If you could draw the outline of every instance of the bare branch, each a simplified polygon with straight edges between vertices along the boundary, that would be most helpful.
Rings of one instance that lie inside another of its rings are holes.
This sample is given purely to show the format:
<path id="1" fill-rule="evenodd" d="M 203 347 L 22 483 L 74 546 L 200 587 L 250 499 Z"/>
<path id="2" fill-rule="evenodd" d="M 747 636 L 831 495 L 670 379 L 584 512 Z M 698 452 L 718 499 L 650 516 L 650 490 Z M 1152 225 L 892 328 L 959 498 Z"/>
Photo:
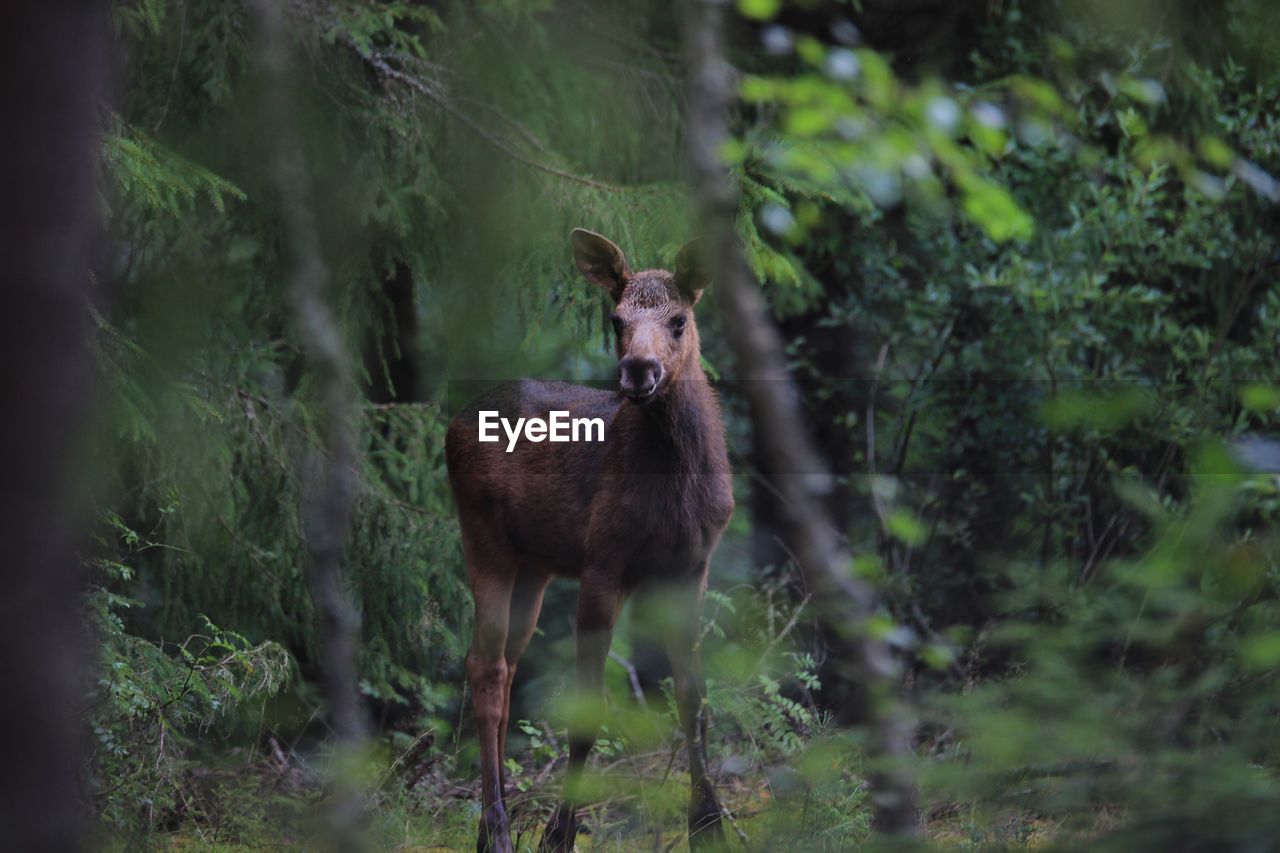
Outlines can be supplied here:
<path id="1" fill-rule="evenodd" d="M 608 183 L 575 174 L 525 156 L 516 150 L 502 138 L 454 107 L 439 89 L 429 84 L 421 78 L 395 67 L 381 54 L 368 54 L 363 57 L 367 63 L 388 79 L 394 80 L 428 97 L 443 110 L 504 155 L 518 163 L 554 176 L 599 190 L 611 192 L 627 192 L 636 189 Z"/>
<path id="2" fill-rule="evenodd" d="M 608 654 L 609 658 L 624 668 L 628 675 L 633 694 L 640 706 L 647 709 L 647 701 L 642 688 L 636 667 L 630 662 L 611 650 Z"/>

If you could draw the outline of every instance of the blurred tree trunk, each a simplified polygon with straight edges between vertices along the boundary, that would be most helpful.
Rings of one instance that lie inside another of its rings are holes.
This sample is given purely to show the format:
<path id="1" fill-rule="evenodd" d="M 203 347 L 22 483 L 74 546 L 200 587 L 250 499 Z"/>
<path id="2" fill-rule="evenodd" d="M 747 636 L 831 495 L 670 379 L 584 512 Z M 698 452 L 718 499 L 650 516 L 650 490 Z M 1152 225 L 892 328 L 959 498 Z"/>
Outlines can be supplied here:
<path id="1" fill-rule="evenodd" d="M 829 296 L 813 309 L 778 321 L 780 334 L 798 348 L 801 363 L 787 366 L 800 398 L 804 419 L 823 470 L 832 474 L 831 487 L 822 498 L 832 525 L 841 536 L 851 536 L 856 519 L 876 519 L 871 501 L 852 486 L 867 469 L 859 465 L 866 447 L 865 425 L 871 382 L 862 365 L 875 360 L 862 350 L 863 330 L 829 322 L 830 303 L 840 298 L 850 283 L 835 280 L 831 270 L 823 268 L 824 258 L 811 256 L 805 259 Z M 784 497 L 776 485 L 778 478 L 794 472 L 777 470 L 777 460 L 768 448 L 757 442 L 752 449 L 752 463 L 755 470 L 751 479 L 752 553 L 758 570 L 773 570 L 787 566 L 798 551 L 797 536 Z M 811 631 L 798 627 L 797 632 L 813 650 L 821 686 L 819 702 L 830 708 L 837 724 L 855 723 L 847 714 L 856 710 L 862 685 L 847 683 L 842 663 L 832 655 L 830 638 L 815 625 Z M 798 570 L 787 574 L 787 588 L 795 604 L 812 594 L 805 572 Z M 848 422 L 849 413 L 857 415 L 857 427 Z"/>
<path id="2" fill-rule="evenodd" d="M 829 323 L 829 300 L 837 299 L 848 284 L 835 281 L 811 264 L 808 268 L 822 283 L 826 297 L 813 309 L 784 318 L 777 323 L 786 340 L 799 341 L 804 366 L 790 371 L 802 398 L 812 436 L 826 466 L 837 477 L 825 501 L 837 529 L 847 533 L 857 511 L 871 511 L 871 502 L 859 496 L 853 486 L 854 478 L 864 471 L 857 466 L 863 444 L 859 430 L 850 427 L 845 417 L 852 411 L 861 420 L 867 409 L 868 379 L 860 366 L 868 361 L 861 345 L 861 330 Z M 753 556 L 759 569 L 786 565 L 793 549 L 780 496 L 771 484 L 776 473 L 770 469 L 773 458 L 754 447 L 753 463 L 761 476 L 752 482 Z"/>
<path id="3" fill-rule="evenodd" d="M 0 147 L 0 377 L 0 537 L 4 550 L 0 603 L 0 684 L 5 693 L 0 712 L 0 837 L 8 850 L 70 850 L 82 847 L 79 732 L 84 642 L 79 607 L 80 582 L 77 555 L 77 446 L 90 402 L 89 301 L 97 206 L 94 182 L 100 89 L 104 70 L 106 22 L 102 3 L 11 0 L 0 15 L 0 114 L 5 128 Z"/>
<path id="4" fill-rule="evenodd" d="M 264 118 L 268 136 L 275 141 L 274 175 L 280 196 L 285 231 L 283 239 L 287 281 L 295 328 L 305 352 L 306 367 L 313 376 L 320 409 L 316 419 L 323 445 L 317 453 L 308 446 L 303 448 L 303 514 L 309 562 L 307 578 L 318 623 L 321 651 L 322 682 L 335 738 L 332 778 L 334 801 L 330 816 L 337 849 L 359 849 L 363 807 L 358 775 L 365 733 L 357 686 L 358 616 L 343 583 L 342 561 L 354 500 L 357 456 L 352 419 L 353 405 L 351 363 L 342 331 L 328 301 L 329 273 L 321 249 L 305 159 L 292 100 L 290 50 L 281 3 L 271 0 L 257 0 L 267 107 Z"/>
<path id="5" fill-rule="evenodd" d="M 866 625 L 876 606 L 875 590 L 852 572 L 852 560 L 830 518 L 828 502 L 834 480 L 812 448 L 792 379 L 787 372 L 782 339 L 769 317 L 764 299 L 752 280 L 733 225 L 739 206 L 738 192 L 719 156 L 728 137 L 726 113 L 731 98 L 731 75 L 723 53 L 723 4 L 713 0 L 685 0 L 685 41 L 689 70 L 688 145 L 691 176 L 701 227 L 708 243 L 705 253 L 728 339 L 750 407 L 755 440 L 773 460 L 773 470 L 780 472 L 776 483 L 794 531 L 797 558 L 814 591 L 819 613 L 852 680 L 863 687 L 851 716 L 868 732 L 874 826 L 885 833 L 910 834 L 917 830 L 913 790 L 907 764 L 911 728 L 896 698 L 897 666 L 885 644 L 868 636 Z"/>

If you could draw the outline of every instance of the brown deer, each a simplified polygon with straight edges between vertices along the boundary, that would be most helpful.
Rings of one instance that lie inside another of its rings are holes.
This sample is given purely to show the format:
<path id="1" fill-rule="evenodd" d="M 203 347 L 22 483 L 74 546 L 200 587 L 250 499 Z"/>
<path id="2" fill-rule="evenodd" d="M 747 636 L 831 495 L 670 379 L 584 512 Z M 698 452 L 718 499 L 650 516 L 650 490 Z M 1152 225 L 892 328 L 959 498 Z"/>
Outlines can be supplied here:
<path id="1" fill-rule="evenodd" d="M 679 252 L 675 270 L 630 270 L 622 251 L 603 236 L 577 228 L 571 235 L 576 264 L 585 277 L 612 297 L 620 391 L 612 392 L 557 382 L 522 380 L 497 387 L 471 403 L 449 424 L 446 455 L 475 609 L 474 638 L 465 662 L 480 742 L 483 805 L 477 850 L 512 851 L 504 800 L 504 756 L 511 687 L 518 662 L 534 631 L 545 589 L 553 576 L 576 579 L 580 585 L 576 617 L 577 687 L 582 695 L 603 702 L 603 674 L 616 619 L 627 596 L 640 591 L 663 594 L 664 638 L 671 660 L 679 715 L 687 743 L 692 792 L 688 816 L 691 845 L 722 840 L 721 811 L 708 773 L 703 686 L 695 643 L 710 559 L 735 507 L 719 404 L 702 368 L 693 308 L 706 284 L 692 243 Z M 604 441 L 568 443 L 521 441 L 509 453 L 507 443 L 479 441 L 479 411 L 497 410 L 503 418 L 547 417 L 550 411 L 568 411 L 572 417 L 601 418 L 606 425 Z M 578 829 L 577 786 L 600 726 L 599 714 L 573 715 L 569 735 L 569 761 L 563 801 L 550 818 L 541 840 L 541 850 L 572 851 Z"/>

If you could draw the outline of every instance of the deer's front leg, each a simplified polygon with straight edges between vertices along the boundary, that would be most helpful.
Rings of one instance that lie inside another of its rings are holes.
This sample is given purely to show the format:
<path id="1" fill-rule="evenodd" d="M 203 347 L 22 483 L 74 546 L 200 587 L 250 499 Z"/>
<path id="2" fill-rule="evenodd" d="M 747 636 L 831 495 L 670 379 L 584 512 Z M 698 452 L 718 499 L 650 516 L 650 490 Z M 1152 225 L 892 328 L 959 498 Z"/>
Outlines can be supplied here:
<path id="1" fill-rule="evenodd" d="M 540 843 L 541 851 L 573 851 L 578 829 L 577 809 L 584 766 L 603 722 L 604 700 L 603 673 L 612 638 L 612 632 L 622 601 L 621 592 L 613 578 L 601 573 L 588 571 L 581 581 L 577 614 L 577 656 L 575 700 L 569 731 L 569 760 L 563 800 L 550 819 Z"/>
<path id="2" fill-rule="evenodd" d="M 704 583 L 680 589 L 671 603 L 672 620 L 666 629 L 667 644 L 673 672 L 674 695 L 686 739 L 690 772 L 691 794 L 688 817 L 690 847 L 713 845 L 724 842 L 721 809 L 710 777 L 706 752 L 707 712 L 705 701 L 705 688 L 697 645 L 700 634 L 701 602 Z"/>
<path id="3" fill-rule="evenodd" d="M 503 740 L 501 728 L 506 715 L 508 665 L 505 657 L 511 584 L 508 578 L 496 578 L 472 586 L 475 605 L 475 630 L 473 643 L 465 661 L 480 746 L 482 811 L 477 842 L 477 853 L 509 853 L 513 850 L 509 834 L 509 823 L 503 799 L 501 744 Z"/>

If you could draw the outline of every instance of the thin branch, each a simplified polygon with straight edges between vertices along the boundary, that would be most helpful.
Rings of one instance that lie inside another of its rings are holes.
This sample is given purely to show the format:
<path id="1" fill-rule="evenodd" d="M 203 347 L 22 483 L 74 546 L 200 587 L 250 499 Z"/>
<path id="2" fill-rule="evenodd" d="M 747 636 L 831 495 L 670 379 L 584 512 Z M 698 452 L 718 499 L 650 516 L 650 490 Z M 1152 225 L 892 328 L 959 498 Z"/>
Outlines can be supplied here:
<path id="1" fill-rule="evenodd" d="M 401 83 L 429 98 L 448 114 L 507 157 L 523 165 L 566 180 L 603 191 L 620 193 L 636 191 L 640 188 L 619 186 L 572 173 L 548 164 L 527 157 L 515 150 L 503 139 L 455 108 L 441 92 L 429 85 L 419 77 L 392 66 L 381 54 L 362 54 L 363 59 L 387 78 Z"/>
<path id="2" fill-rule="evenodd" d="M 648 706 L 635 666 L 629 661 L 623 658 L 611 649 L 608 654 L 609 658 L 624 668 L 628 675 L 633 694 L 641 707 L 647 710 Z"/>

